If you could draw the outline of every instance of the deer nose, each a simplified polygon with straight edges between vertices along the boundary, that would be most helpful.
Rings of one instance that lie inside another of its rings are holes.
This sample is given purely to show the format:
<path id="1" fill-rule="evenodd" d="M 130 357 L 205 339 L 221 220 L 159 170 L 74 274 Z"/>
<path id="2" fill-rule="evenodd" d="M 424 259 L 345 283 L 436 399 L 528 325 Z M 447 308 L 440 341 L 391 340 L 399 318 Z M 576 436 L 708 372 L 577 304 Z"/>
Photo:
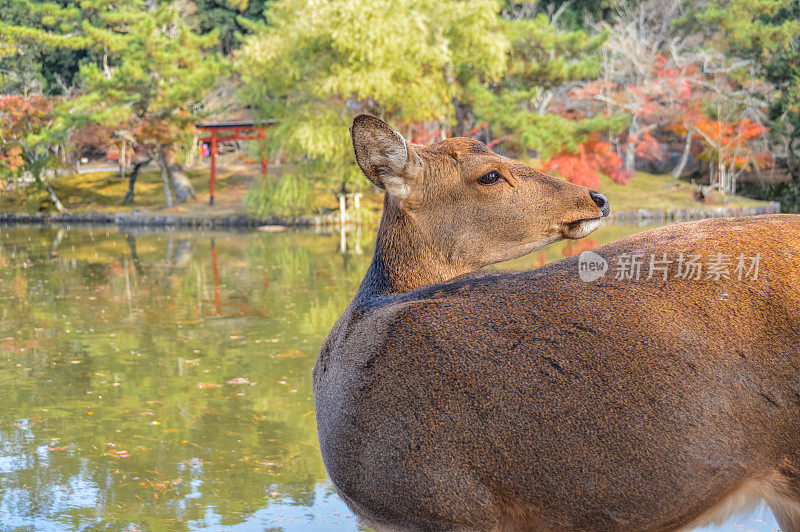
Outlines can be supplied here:
<path id="1" fill-rule="evenodd" d="M 589 190 L 589 194 L 591 198 L 600 210 L 603 218 L 609 216 L 610 210 L 610 206 L 609 202 L 606 197 L 599 193 L 593 190 Z"/>

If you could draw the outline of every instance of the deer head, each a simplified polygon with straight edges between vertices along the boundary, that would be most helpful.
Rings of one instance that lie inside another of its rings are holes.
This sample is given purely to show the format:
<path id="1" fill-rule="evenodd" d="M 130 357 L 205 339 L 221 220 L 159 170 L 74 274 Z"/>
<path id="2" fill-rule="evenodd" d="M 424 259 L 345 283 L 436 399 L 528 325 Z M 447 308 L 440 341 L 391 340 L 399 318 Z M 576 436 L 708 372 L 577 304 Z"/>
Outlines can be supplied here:
<path id="1" fill-rule="evenodd" d="M 378 118 L 363 114 L 355 117 L 351 131 L 357 162 L 367 178 L 386 192 L 384 223 L 387 216 L 404 217 L 405 227 L 413 226 L 413 232 L 434 247 L 451 269 L 459 272 L 476 270 L 484 266 L 525 255 L 545 245 L 565 238 L 574 239 L 585 237 L 599 226 L 601 218 L 609 214 L 609 202 L 599 193 L 544 174 L 526 165 L 496 154 L 479 141 L 467 138 L 450 138 L 428 146 L 410 145 L 400 134 Z"/>

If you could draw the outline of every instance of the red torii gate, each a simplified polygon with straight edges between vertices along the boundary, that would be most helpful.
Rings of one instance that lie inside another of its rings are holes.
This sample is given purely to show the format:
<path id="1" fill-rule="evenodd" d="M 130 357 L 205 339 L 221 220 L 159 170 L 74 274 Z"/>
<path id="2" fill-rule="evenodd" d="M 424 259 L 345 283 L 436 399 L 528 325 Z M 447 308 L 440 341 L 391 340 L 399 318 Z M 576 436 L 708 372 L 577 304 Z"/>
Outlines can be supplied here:
<path id="1" fill-rule="evenodd" d="M 274 126 L 275 120 L 265 121 L 230 121 L 210 123 L 198 123 L 194 125 L 198 131 L 205 131 L 211 134 L 207 137 L 198 140 L 209 145 L 210 167 L 209 205 L 213 205 L 215 193 L 216 175 L 216 160 L 218 143 L 222 141 L 239 140 L 261 140 L 265 138 L 265 128 Z M 267 176 L 267 160 L 261 157 L 261 172 L 263 176 Z M 220 132 L 233 132 L 224 136 L 220 136 Z"/>

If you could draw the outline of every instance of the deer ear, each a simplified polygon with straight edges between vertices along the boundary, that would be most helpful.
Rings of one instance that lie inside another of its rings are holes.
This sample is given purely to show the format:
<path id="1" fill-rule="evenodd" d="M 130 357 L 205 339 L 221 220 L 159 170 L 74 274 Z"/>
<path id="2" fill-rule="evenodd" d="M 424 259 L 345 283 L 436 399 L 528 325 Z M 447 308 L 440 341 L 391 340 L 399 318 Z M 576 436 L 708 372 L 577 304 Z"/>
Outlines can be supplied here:
<path id="1" fill-rule="evenodd" d="M 377 186 L 401 198 L 406 198 L 412 193 L 413 179 L 420 162 L 419 157 L 400 134 L 383 121 L 373 116 L 365 114 L 356 116 L 350 129 L 356 158 L 358 164 L 365 176 Z"/>

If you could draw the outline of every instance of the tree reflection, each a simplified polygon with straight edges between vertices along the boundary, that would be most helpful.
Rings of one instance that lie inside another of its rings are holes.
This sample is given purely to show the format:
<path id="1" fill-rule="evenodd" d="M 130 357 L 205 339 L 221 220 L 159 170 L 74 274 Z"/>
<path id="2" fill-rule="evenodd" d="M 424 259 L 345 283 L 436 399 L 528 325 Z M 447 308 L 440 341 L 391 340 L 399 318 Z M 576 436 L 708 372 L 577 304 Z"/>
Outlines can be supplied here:
<path id="1" fill-rule="evenodd" d="M 0 295 L 5 303 L 0 313 L 0 466 L 0 525 L 29 526 L 37 516 L 70 530 L 88 526 L 104 528 L 185 529 L 213 522 L 225 526 L 242 522 L 275 502 L 310 506 L 316 503 L 316 486 L 326 477 L 316 443 L 310 373 L 319 343 L 348 300 L 367 264 L 351 256 L 345 266 L 336 252 L 337 236 L 285 234 L 146 234 L 19 228 L 0 239 Z M 212 300 L 213 316 L 203 311 Z"/>

